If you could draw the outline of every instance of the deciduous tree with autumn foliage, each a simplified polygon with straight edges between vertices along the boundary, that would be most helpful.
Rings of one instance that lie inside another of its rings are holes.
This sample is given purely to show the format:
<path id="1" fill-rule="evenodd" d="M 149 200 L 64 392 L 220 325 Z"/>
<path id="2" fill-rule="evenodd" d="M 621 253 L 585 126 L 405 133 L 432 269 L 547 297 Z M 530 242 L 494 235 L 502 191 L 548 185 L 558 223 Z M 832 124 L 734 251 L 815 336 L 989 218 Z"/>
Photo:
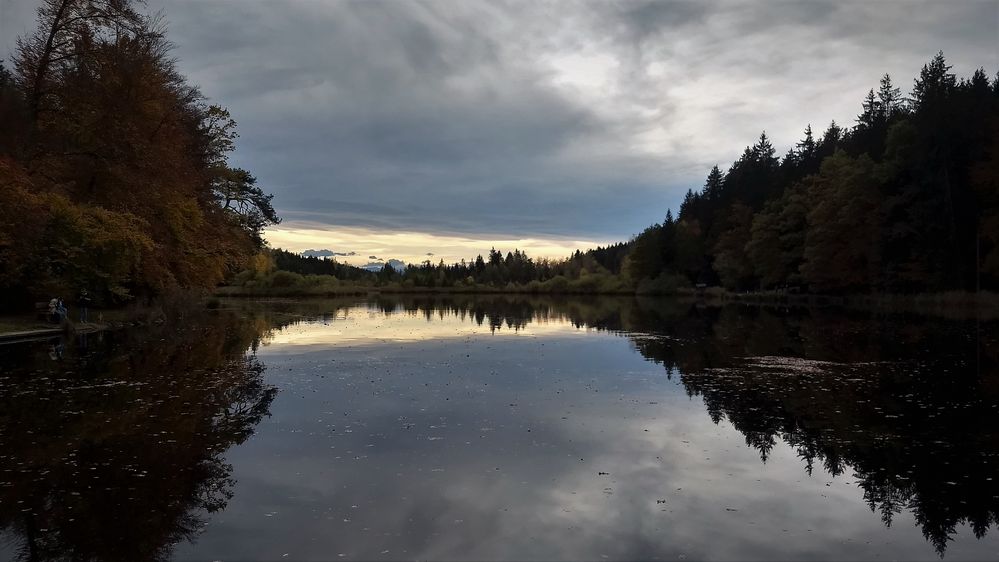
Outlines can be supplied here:
<path id="1" fill-rule="evenodd" d="M 83 286 L 106 301 L 120 301 L 176 288 L 212 288 L 230 272 L 241 268 L 262 245 L 261 229 L 279 221 L 266 195 L 249 172 L 229 166 L 226 159 L 235 146 L 235 123 L 224 108 L 207 104 L 203 95 L 176 70 L 162 20 L 142 15 L 129 0 L 45 0 L 38 12 L 38 30 L 18 41 L 12 69 L 0 69 L 0 218 L 0 292 L 6 307 L 16 307 L 35 298 L 57 294 L 70 295 Z"/>

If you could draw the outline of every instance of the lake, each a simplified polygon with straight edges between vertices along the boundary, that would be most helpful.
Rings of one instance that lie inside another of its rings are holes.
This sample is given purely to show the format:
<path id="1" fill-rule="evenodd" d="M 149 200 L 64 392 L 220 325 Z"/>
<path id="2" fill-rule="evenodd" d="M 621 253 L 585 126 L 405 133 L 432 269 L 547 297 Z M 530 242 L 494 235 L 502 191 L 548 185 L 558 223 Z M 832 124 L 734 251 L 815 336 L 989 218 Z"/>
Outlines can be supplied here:
<path id="1" fill-rule="evenodd" d="M 382 297 L 363 299 L 254 302 L 235 300 L 163 325 L 0 346 L 0 560 L 94 560 L 697 559 L 752 560 L 999 559 L 999 325 L 994 321 L 874 312 L 706 304 L 665 298 Z"/>

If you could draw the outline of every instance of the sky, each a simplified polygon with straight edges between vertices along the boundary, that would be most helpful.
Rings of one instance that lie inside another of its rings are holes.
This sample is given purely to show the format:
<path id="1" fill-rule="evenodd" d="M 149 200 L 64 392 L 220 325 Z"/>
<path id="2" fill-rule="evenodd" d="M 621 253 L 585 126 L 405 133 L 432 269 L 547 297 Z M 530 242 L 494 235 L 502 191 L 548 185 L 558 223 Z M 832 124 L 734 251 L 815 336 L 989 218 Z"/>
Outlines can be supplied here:
<path id="1" fill-rule="evenodd" d="M 765 130 L 781 154 L 801 138 L 806 123 L 821 131 L 832 120 L 852 126 L 864 95 L 887 72 L 907 91 L 922 65 L 942 49 L 959 77 L 983 65 L 991 76 L 999 69 L 999 1 L 747 2 L 674 1 L 560 2 L 357 0 L 148 0 L 147 9 L 165 16 L 180 70 L 213 102 L 229 108 L 241 132 L 233 163 L 256 174 L 284 221 L 265 233 L 270 245 L 297 251 L 322 248 L 349 255 L 337 258 L 355 264 L 398 258 L 406 262 L 469 259 L 492 248 L 526 250 L 530 256 L 563 257 L 575 250 L 626 240 L 678 207 L 688 188 L 699 189 L 712 164 L 725 168 Z M 18 36 L 33 29 L 35 0 L 0 0 L 0 57 L 8 57 Z"/>

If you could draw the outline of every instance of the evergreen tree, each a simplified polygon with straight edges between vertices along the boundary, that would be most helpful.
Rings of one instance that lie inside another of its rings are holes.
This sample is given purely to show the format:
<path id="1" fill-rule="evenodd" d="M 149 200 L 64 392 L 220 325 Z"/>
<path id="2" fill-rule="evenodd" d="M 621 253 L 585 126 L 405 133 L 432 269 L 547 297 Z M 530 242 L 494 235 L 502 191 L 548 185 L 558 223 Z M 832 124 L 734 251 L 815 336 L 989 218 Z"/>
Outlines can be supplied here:
<path id="1" fill-rule="evenodd" d="M 751 237 L 746 246 L 746 252 L 762 288 L 767 289 L 784 285 L 797 285 L 801 282 L 799 268 L 803 260 L 804 241 L 806 229 L 807 198 L 801 189 L 796 186 L 788 189 L 780 199 L 769 202 L 761 212 L 755 215 L 751 228 Z"/>
<path id="2" fill-rule="evenodd" d="M 651 279 L 656 277 L 663 271 L 663 250 L 664 242 L 662 225 L 657 224 L 649 227 L 636 237 L 632 245 L 632 250 L 630 254 L 629 273 L 633 279 Z"/>
<path id="3" fill-rule="evenodd" d="M 878 126 L 883 117 L 883 113 L 881 103 L 875 95 L 874 90 L 870 89 L 862 104 L 863 112 L 858 116 L 857 120 L 860 126 L 872 129 Z"/>
<path id="4" fill-rule="evenodd" d="M 951 66 L 947 64 L 942 51 L 940 51 L 931 61 L 923 66 L 919 76 L 915 81 L 911 98 L 914 111 L 926 114 L 937 112 L 944 104 L 956 86 L 956 76 L 950 72 Z"/>
<path id="5" fill-rule="evenodd" d="M 818 171 L 820 161 L 818 145 L 814 139 L 810 123 L 804 130 L 804 138 L 796 143 L 798 161 L 798 165 L 793 179 L 789 178 L 792 182 L 800 178 Z"/>
<path id="6" fill-rule="evenodd" d="M 885 120 L 890 123 L 896 116 L 904 113 L 905 109 L 905 101 L 900 89 L 894 86 L 889 74 L 886 74 L 881 78 L 878 93 L 878 101 Z"/>
<path id="7" fill-rule="evenodd" d="M 836 149 L 842 137 L 843 129 L 833 120 L 823 134 L 819 147 L 819 152 L 821 157 L 824 158 L 831 155 Z"/>
<path id="8" fill-rule="evenodd" d="M 807 218 L 807 230 L 803 253 L 802 276 L 812 290 L 818 292 L 862 291 L 870 288 L 871 280 L 876 279 L 880 265 L 879 242 L 880 202 L 874 162 L 865 154 L 855 159 L 839 151 L 823 162 L 820 174 L 810 177 L 806 187 L 811 205 Z"/>
<path id="9" fill-rule="evenodd" d="M 805 137 L 800 141 L 796 145 L 802 158 L 808 160 L 814 157 L 816 150 L 816 144 L 814 140 L 811 126 L 809 123 L 804 130 Z"/>
<path id="10" fill-rule="evenodd" d="M 754 273 L 754 268 L 745 251 L 746 245 L 751 238 L 751 230 L 753 219 L 753 212 L 751 208 L 744 204 L 737 202 L 727 209 L 721 222 L 724 227 L 713 249 L 715 257 L 713 266 L 719 277 L 723 286 L 729 289 L 745 289 L 751 287 Z"/>
<path id="11" fill-rule="evenodd" d="M 994 259 L 995 199 L 974 185 L 992 185 L 988 170 L 999 117 L 999 75 L 991 81 L 981 68 L 958 82 L 941 52 L 922 68 L 908 104 L 888 74 L 881 77 L 877 89 L 868 90 L 856 126 L 845 130 L 833 121 L 817 141 L 809 125 L 802 140 L 779 161 L 765 132 L 724 173 L 714 166 L 701 192 L 688 190 L 672 228 L 667 221 L 637 238 L 633 250 L 640 271 L 655 258 L 649 250 L 653 232 L 663 243 L 661 271 L 680 271 L 696 282 L 720 281 L 729 288 L 770 287 L 807 282 L 812 290 L 844 292 L 875 290 L 918 291 L 974 288 L 982 262 Z M 985 283 L 996 282 L 989 272 Z"/>
<path id="12" fill-rule="evenodd" d="M 714 165 L 710 171 L 704 185 L 702 193 L 707 200 L 714 201 L 720 199 L 723 187 L 724 177 L 718 166 Z M 688 190 L 688 197 L 692 197 L 692 192 Z"/>

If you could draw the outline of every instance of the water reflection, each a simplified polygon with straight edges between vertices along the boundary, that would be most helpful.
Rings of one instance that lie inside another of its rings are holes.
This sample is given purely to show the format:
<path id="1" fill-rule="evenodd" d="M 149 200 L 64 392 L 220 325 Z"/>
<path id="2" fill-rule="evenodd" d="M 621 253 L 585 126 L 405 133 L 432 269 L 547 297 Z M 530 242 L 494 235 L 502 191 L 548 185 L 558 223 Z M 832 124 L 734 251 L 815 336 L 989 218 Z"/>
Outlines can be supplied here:
<path id="1" fill-rule="evenodd" d="M 167 558 L 174 543 L 195 538 L 210 514 L 224 509 L 233 492 L 232 468 L 224 459 L 225 450 L 246 440 L 267 410 L 277 390 L 263 382 L 263 365 L 248 351 L 260 337 L 253 324 L 231 315 L 205 316 L 186 326 L 82 336 L 77 340 L 0 346 L 0 525 L 10 553 L 18 560 L 151 560 Z"/>
<path id="2" fill-rule="evenodd" d="M 673 300 L 471 297 L 377 298 L 367 301 L 233 301 L 225 311 L 189 322 L 186 328 L 123 334 L 69 343 L 61 356 L 45 345 L 0 347 L 0 523 L 22 559 L 281 558 L 518 558 L 752 558 L 991 557 L 997 554 L 996 536 L 987 532 L 999 521 L 999 345 L 995 323 L 891 314 L 705 305 Z M 914 524 L 923 537 L 909 538 Z"/>
<path id="3" fill-rule="evenodd" d="M 898 513 L 910 512 L 925 537 L 942 556 L 958 526 L 967 524 L 980 539 L 999 518 L 999 372 L 994 323 L 982 323 L 896 314 L 744 307 L 707 307 L 683 301 L 615 299 L 430 298 L 381 299 L 370 305 L 386 314 L 406 313 L 429 320 L 453 317 L 495 330 L 521 331 L 561 323 L 626 333 L 637 350 L 646 358 L 664 365 L 667 377 L 676 374 L 689 396 L 701 397 L 712 422 L 728 421 L 765 462 L 779 440 L 792 447 L 809 475 L 817 462 L 833 477 L 851 472 L 867 503 L 889 527 Z M 413 337 L 438 338 L 450 328 L 441 322 L 435 331 L 413 332 Z"/>

